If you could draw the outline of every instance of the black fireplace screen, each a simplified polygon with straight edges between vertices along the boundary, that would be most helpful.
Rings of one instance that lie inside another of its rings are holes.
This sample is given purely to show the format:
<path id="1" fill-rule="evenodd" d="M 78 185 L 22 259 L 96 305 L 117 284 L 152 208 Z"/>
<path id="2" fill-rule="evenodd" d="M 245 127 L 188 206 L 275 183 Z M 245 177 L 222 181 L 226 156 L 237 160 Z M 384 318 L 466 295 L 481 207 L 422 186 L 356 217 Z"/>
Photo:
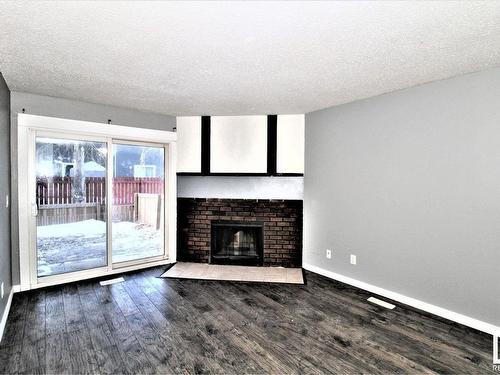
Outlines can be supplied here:
<path id="1" fill-rule="evenodd" d="M 258 265 L 262 265 L 263 257 L 263 227 L 261 223 L 212 222 L 211 263 L 218 264 Z"/>

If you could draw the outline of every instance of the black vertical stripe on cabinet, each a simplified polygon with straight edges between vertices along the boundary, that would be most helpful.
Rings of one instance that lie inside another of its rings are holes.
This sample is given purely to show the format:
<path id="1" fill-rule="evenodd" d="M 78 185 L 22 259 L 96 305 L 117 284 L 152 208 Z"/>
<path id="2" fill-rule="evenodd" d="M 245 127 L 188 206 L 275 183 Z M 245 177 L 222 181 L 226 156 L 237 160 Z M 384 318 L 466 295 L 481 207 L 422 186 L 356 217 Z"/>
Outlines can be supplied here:
<path id="1" fill-rule="evenodd" d="M 210 149 L 211 145 L 211 120 L 210 116 L 202 116 L 201 119 L 201 152 L 201 175 L 210 175 L 210 161 L 211 153 Z"/>
<path id="2" fill-rule="evenodd" d="M 267 118 L 267 175 L 276 175 L 277 169 L 277 115 L 268 115 Z"/>

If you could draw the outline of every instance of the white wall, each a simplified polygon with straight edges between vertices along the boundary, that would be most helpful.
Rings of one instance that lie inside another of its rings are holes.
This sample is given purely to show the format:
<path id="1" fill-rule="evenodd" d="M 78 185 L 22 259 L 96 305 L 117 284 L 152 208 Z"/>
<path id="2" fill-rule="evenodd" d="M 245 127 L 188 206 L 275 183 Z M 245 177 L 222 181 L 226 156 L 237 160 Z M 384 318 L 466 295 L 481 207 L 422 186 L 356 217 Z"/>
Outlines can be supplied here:
<path id="1" fill-rule="evenodd" d="M 216 173 L 266 173 L 267 169 L 267 116 L 211 116 L 211 172 Z"/>
<path id="2" fill-rule="evenodd" d="M 178 176 L 177 181 L 177 187 L 178 197 L 187 198 L 205 198 L 250 199 L 278 199 L 303 200 L 303 177 L 231 177 L 209 176 L 204 177 L 196 176 Z"/>
<path id="3" fill-rule="evenodd" d="M 304 202 L 304 263 L 343 275 L 477 319 L 500 326 L 499 272 L 500 258 L 500 68 L 432 83 L 357 102 L 306 114 L 306 142 Z M 358 263 L 355 267 L 349 263 L 349 254 L 356 254 Z M 332 260 L 326 259 L 326 248 L 333 250 Z"/>
<path id="4" fill-rule="evenodd" d="M 304 148 L 305 144 L 304 140 L 305 126 L 305 121 L 303 113 L 298 115 L 279 115 L 277 119 L 277 173 L 303 173 L 304 169 Z"/>
<path id="5" fill-rule="evenodd" d="M 177 118 L 176 124 L 177 134 L 177 172 L 201 172 L 201 116 L 182 116 Z"/>

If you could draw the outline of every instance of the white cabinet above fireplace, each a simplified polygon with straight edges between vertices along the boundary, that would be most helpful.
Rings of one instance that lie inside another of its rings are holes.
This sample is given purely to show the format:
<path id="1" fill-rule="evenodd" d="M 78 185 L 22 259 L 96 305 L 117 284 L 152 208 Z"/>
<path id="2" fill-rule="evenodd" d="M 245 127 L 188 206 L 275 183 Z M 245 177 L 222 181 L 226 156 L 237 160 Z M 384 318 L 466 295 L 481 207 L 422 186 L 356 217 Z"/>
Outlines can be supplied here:
<path id="1" fill-rule="evenodd" d="M 211 173 L 266 173 L 267 169 L 267 116 L 211 116 Z"/>
<path id="2" fill-rule="evenodd" d="M 219 175 L 297 176 L 304 174 L 304 114 L 299 114 L 286 115 L 222 116 L 187 116 L 177 117 L 178 147 L 178 166 L 177 171 L 182 174 Z"/>

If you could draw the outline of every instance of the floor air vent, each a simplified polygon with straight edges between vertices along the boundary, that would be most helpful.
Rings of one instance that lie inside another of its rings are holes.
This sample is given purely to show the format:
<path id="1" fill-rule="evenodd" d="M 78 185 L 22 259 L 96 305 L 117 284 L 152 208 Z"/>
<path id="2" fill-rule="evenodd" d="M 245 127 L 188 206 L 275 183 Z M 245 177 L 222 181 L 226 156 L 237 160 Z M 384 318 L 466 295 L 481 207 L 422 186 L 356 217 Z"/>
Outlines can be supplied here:
<path id="1" fill-rule="evenodd" d="M 395 305 L 389 303 L 374 297 L 369 297 L 367 300 L 372 303 L 383 307 L 391 310 L 395 308 Z"/>
<path id="2" fill-rule="evenodd" d="M 117 283 L 120 283 L 125 281 L 122 276 L 118 278 L 106 280 L 101 281 L 100 284 L 102 286 L 109 285 Z"/>

